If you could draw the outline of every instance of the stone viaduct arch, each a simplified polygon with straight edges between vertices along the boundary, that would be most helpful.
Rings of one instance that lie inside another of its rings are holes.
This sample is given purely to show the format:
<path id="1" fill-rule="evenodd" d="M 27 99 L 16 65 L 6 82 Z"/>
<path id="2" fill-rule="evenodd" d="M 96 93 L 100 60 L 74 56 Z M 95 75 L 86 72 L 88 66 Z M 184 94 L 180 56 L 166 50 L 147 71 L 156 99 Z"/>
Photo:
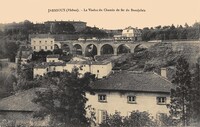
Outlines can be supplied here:
<path id="1" fill-rule="evenodd" d="M 83 49 L 81 45 L 80 44 L 76 44 L 74 45 L 73 46 L 73 53 L 77 55 L 82 55 L 83 53 Z"/>
<path id="2" fill-rule="evenodd" d="M 94 44 L 88 44 L 87 46 L 86 44 L 85 51 L 85 55 L 86 57 L 90 56 L 94 56 L 97 55 L 98 50 L 98 46 Z"/>
<path id="3" fill-rule="evenodd" d="M 104 42 L 94 41 L 90 42 L 78 41 L 64 41 L 66 42 L 61 42 L 61 48 L 63 49 L 69 50 L 70 53 L 86 56 L 91 53 L 91 50 L 93 50 L 92 53 L 93 55 L 97 55 L 110 54 L 116 55 L 124 53 L 134 53 L 137 49 L 138 47 L 142 47 L 147 48 L 159 42 L 154 43 L 150 42 L 139 42 L 135 43 L 131 42 L 116 42 L 112 41 Z"/>
<path id="4" fill-rule="evenodd" d="M 114 54 L 114 49 L 112 45 L 108 44 L 104 44 L 104 45 L 100 47 L 100 55 L 109 54 Z"/>
<path id="5" fill-rule="evenodd" d="M 131 51 L 130 45 L 129 47 L 127 44 L 120 44 L 117 48 L 117 54 L 130 53 Z"/>

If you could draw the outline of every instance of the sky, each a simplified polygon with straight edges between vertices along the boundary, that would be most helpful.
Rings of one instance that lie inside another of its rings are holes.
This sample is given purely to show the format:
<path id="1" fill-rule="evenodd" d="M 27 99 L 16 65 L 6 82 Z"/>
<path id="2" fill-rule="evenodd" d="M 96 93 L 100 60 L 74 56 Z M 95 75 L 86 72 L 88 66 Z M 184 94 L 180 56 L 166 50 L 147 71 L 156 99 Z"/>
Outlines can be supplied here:
<path id="1" fill-rule="evenodd" d="M 5 23 L 18 22 L 26 20 L 29 20 L 35 23 L 37 22 L 40 23 L 47 21 L 62 20 L 67 20 L 82 21 L 87 22 L 87 26 L 96 26 L 100 28 L 109 29 L 119 29 L 124 28 L 129 26 L 141 28 L 148 27 L 154 27 L 160 25 L 172 25 L 170 24 L 179 25 L 183 25 L 187 22 L 190 26 L 196 22 L 200 22 L 200 0 L 0 0 L 0 23 Z M 65 9 L 64 12 L 48 12 L 49 9 Z M 89 8 L 92 9 L 102 9 L 102 11 L 94 12 L 89 11 Z M 103 9 L 114 9 L 115 11 L 108 12 Z M 142 12 L 131 11 L 131 9 L 137 10 L 138 9 L 142 9 Z M 79 12 L 74 11 L 68 12 L 67 11 L 69 9 L 79 10 Z M 125 11 L 116 11 L 116 9 L 125 9 Z M 129 11 L 125 12 L 127 8 Z"/>

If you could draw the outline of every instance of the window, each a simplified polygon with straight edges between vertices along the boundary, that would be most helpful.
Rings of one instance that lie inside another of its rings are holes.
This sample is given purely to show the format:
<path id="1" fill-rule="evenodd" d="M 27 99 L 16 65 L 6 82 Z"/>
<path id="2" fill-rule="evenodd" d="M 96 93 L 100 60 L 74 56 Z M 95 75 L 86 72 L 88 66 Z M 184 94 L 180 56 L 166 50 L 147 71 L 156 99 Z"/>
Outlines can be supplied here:
<path id="1" fill-rule="evenodd" d="M 98 101 L 101 102 L 106 102 L 107 101 L 106 96 L 105 94 L 102 94 L 98 95 Z"/>
<path id="2" fill-rule="evenodd" d="M 36 49 L 35 45 L 34 48 L 35 49 Z"/>
<path id="3" fill-rule="evenodd" d="M 51 46 L 51 49 L 53 49 L 53 46 Z"/>
<path id="4" fill-rule="evenodd" d="M 157 104 L 166 104 L 166 97 L 157 97 Z"/>
<path id="5" fill-rule="evenodd" d="M 99 73 L 99 70 L 97 70 L 97 73 Z"/>
<path id="6" fill-rule="evenodd" d="M 98 123 L 100 124 L 105 121 L 106 121 L 107 115 L 107 111 L 105 110 L 99 110 L 98 117 Z"/>
<path id="7" fill-rule="evenodd" d="M 135 104 L 136 102 L 136 96 L 128 96 L 127 98 L 127 102 L 130 103 Z"/>
<path id="8" fill-rule="evenodd" d="M 41 45 L 41 41 L 39 41 L 40 43 Z"/>
<path id="9" fill-rule="evenodd" d="M 47 46 L 45 46 L 45 49 L 47 49 Z"/>
<path id="10" fill-rule="evenodd" d="M 55 62 L 55 60 L 52 60 L 52 62 Z"/>
<path id="11" fill-rule="evenodd" d="M 54 67 L 53 70 L 54 71 L 57 69 Z"/>

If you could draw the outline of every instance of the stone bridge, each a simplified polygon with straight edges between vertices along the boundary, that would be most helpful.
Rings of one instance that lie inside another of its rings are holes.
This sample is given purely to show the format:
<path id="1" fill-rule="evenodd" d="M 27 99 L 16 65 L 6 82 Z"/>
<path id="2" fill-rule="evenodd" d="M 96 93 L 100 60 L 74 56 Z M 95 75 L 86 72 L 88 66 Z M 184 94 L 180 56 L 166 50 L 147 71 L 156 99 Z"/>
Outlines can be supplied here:
<path id="1" fill-rule="evenodd" d="M 141 47 L 145 48 L 149 48 L 150 46 L 154 45 L 159 42 L 126 42 L 120 41 L 122 42 L 108 41 L 56 41 L 55 44 L 58 47 L 63 49 L 68 52 L 75 54 L 86 56 L 88 56 L 88 54 L 92 52 L 93 55 L 97 55 L 110 54 L 116 55 L 124 53 L 131 53 L 135 52 L 136 48 Z"/>

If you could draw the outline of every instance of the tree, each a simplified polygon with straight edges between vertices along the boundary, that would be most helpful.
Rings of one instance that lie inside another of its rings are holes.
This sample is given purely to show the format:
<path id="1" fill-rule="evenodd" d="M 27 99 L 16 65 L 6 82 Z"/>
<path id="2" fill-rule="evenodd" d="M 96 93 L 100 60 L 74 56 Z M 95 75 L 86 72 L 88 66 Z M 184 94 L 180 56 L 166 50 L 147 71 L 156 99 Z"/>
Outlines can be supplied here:
<path id="1" fill-rule="evenodd" d="M 157 119 L 157 124 L 161 126 L 166 126 L 164 127 L 169 126 L 177 126 L 179 122 L 179 120 L 171 118 L 173 117 L 171 116 L 169 116 L 165 114 L 160 114 L 158 121 Z"/>
<path id="2" fill-rule="evenodd" d="M 115 112 L 115 114 L 107 116 L 106 121 L 103 121 L 100 125 L 100 127 L 122 127 L 123 125 L 123 118 L 120 114 L 120 112 Z"/>
<path id="3" fill-rule="evenodd" d="M 198 63 L 196 64 L 196 68 L 194 73 L 193 76 L 192 80 L 193 88 L 193 92 L 192 90 L 193 95 L 192 102 L 192 106 L 193 114 L 190 116 L 193 116 L 193 122 L 196 123 L 200 122 L 200 107 L 199 109 L 200 105 L 200 69 L 199 71 L 200 64 L 199 66 L 200 62 L 198 58 Z"/>
<path id="4" fill-rule="evenodd" d="M 144 111 L 145 112 L 139 112 L 138 110 L 136 111 L 131 112 L 131 115 L 129 117 L 125 117 L 124 120 L 124 127 L 134 127 L 132 126 L 137 127 L 152 126 L 156 126 L 156 124 L 153 119 L 148 112 Z"/>
<path id="5" fill-rule="evenodd" d="M 8 59 L 12 60 L 10 61 L 13 62 L 15 61 L 15 57 L 17 53 L 19 46 L 19 45 L 15 43 L 17 42 L 13 42 L 5 41 L 4 44 L 5 47 L 3 47 L 5 51 L 4 54 L 5 52 L 4 57 L 10 58 Z"/>
<path id="6" fill-rule="evenodd" d="M 172 83 L 174 84 L 174 88 L 172 89 L 171 90 L 171 101 L 169 106 L 170 110 L 170 114 L 174 117 L 180 118 L 181 121 L 183 126 L 189 125 L 191 112 L 191 97 L 192 93 L 191 80 L 191 75 L 189 69 L 189 63 L 182 57 L 181 57 L 177 60 L 176 69 L 176 73 L 173 77 L 173 79 Z"/>
<path id="7" fill-rule="evenodd" d="M 61 22 L 60 23 L 56 23 L 54 28 L 53 33 L 60 34 L 65 34 L 74 33 L 75 31 L 75 29 L 73 25 L 69 23 Z"/>
<path id="8" fill-rule="evenodd" d="M 100 126 L 101 127 L 142 127 L 146 126 L 144 127 L 151 126 L 157 126 L 156 122 L 153 119 L 148 112 L 141 112 L 137 110 L 138 111 L 132 111 L 130 115 L 130 116 L 125 117 L 121 116 L 119 112 L 115 112 L 115 114 L 111 115 L 107 115 L 107 116 L 106 120 L 101 123 Z"/>
<path id="9" fill-rule="evenodd" d="M 85 39 L 86 39 L 90 38 L 95 37 L 99 39 L 103 38 L 108 37 L 108 34 L 103 30 L 98 29 L 100 28 L 94 27 L 87 27 L 82 31 L 80 33 L 82 38 L 83 37 Z"/>
<path id="10" fill-rule="evenodd" d="M 17 73 L 19 76 L 21 69 L 21 63 L 22 59 L 21 61 L 22 53 L 22 51 L 20 47 L 19 52 L 19 57 L 17 63 Z"/>
<path id="11" fill-rule="evenodd" d="M 76 69 L 75 71 L 71 73 L 67 72 L 57 72 L 49 73 L 45 76 L 40 79 L 40 83 L 42 87 L 46 88 L 46 90 L 44 91 L 40 91 L 36 92 L 37 97 L 33 100 L 36 103 L 42 106 L 43 108 L 39 112 L 35 114 L 35 117 L 39 117 L 42 118 L 48 115 L 50 115 L 52 119 L 52 125 L 56 126 L 58 122 L 68 126 L 88 126 L 89 124 L 89 120 L 86 116 L 86 109 L 85 105 L 87 100 L 85 91 L 91 91 L 89 84 L 90 84 L 92 78 L 91 74 L 87 73 L 81 78 L 80 79 L 79 74 Z"/>

